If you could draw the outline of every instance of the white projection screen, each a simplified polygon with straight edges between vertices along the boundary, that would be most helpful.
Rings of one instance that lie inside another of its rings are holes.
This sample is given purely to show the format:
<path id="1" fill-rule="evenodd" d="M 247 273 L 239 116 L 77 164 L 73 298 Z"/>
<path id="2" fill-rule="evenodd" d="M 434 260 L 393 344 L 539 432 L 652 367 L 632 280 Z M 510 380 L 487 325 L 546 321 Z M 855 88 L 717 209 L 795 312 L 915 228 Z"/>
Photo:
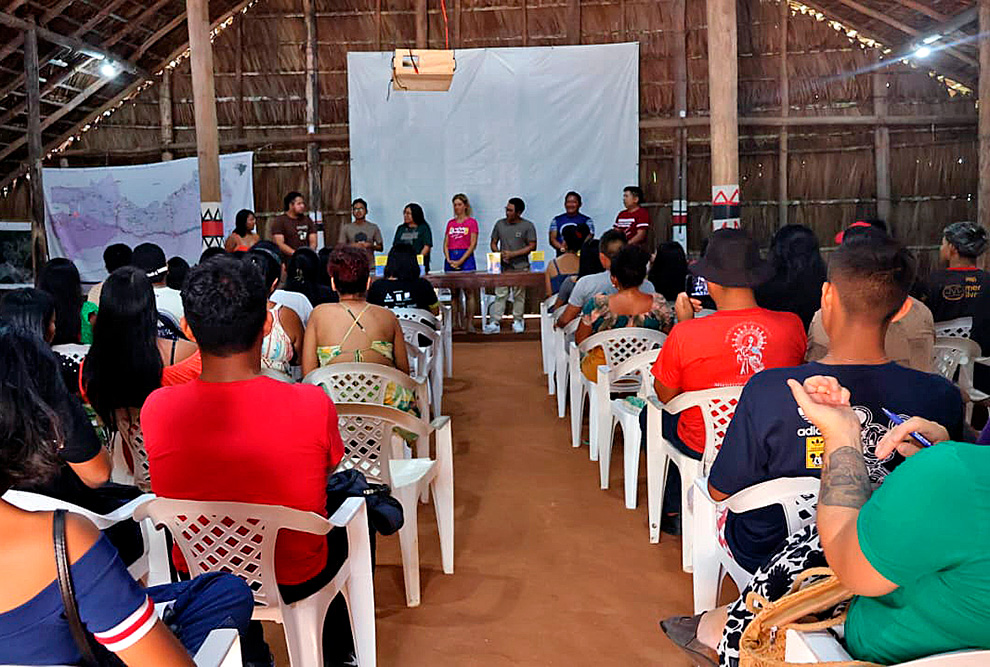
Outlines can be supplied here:
<path id="1" fill-rule="evenodd" d="M 526 201 L 524 216 L 538 228 L 538 249 L 551 250 L 547 238 L 550 219 L 563 211 L 564 193 L 573 189 L 583 194 L 583 212 L 594 219 L 597 234 L 610 227 L 622 205 L 622 188 L 638 182 L 638 43 L 604 45 L 456 50 L 456 72 L 449 92 L 405 92 L 390 90 L 392 53 L 348 52 L 348 86 L 352 197 L 363 197 L 369 204 L 368 219 L 381 226 L 387 251 L 406 204 L 414 201 L 422 205 L 435 237 L 431 270 L 442 271 L 442 235 L 451 213 L 451 197 L 460 191 L 468 195 L 481 229 L 476 257 L 482 269 L 494 221 L 503 216 L 506 199 L 517 195 Z"/>

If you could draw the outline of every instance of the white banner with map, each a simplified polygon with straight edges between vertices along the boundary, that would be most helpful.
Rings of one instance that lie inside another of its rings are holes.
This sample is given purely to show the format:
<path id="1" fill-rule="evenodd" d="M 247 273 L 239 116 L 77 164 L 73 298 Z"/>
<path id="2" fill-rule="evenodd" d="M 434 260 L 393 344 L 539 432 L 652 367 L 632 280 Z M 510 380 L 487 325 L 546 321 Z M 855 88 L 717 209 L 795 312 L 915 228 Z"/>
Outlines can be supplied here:
<path id="1" fill-rule="evenodd" d="M 163 248 L 167 257 L 180 256 L 194 265 L 202 250 L 199 181 L 197 158 L 141 165 L 88 168 L 55 168 L 43 170 L 48 242 L 51 256 L 69 258 L 75 262 L 84 282 L 97 282 L 105 277 L 102 254 L 105 247 L 114 243 L 124 243 L 132 247 L 143 242 L 156 243 Z M 232 231 L 236 212 L 243 208 L 253 210 L 253 153 L 245 152 L 220 156 L 221 185 L 225 235 Z"/>

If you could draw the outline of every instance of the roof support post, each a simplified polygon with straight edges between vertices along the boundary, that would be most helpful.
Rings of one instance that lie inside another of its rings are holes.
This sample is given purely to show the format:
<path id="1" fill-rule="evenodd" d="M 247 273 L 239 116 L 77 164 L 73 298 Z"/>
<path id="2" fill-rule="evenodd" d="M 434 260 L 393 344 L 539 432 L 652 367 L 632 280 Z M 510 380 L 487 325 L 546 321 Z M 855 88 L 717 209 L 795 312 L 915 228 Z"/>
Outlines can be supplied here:
<path id="1" fill-rule="evenodd" d="M 48 258 L 47 241 L 45 231 L 45 210 L 42 167 L 43 149 L 41 132 L 38 45 L 37 31 L 33 25 L 25 31 L 24 42 L 25 81 L 28 106 L 27 138 L 29 157 L 31 217 L 31 242 L 32 264 L 36 281 L 42 267 Z"/>
<path id="2" fill-rule="evenodd" d="M 737 57 L 738 45 L 736 0 L 707 0 L 709 92 L 710 104 L 713 229 L 717 230 L 726 227 L 738 228 L 740 224 L 739 168 L 738 155 L 738 66 Z"/>

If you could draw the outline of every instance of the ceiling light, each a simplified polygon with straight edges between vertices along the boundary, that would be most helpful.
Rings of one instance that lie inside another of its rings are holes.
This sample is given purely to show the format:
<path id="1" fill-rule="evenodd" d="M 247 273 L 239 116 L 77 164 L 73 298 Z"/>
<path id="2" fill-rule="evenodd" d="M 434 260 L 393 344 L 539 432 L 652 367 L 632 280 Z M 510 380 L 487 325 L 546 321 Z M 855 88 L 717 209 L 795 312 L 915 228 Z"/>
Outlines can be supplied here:
<path id="1" fill-rule="evenodd" d="M 916 58 L 920 59 L 924 59 L 930 56 L 932 52 L 931 48 L 927 46 L 921 46 L 917 48 L 913 55 Z"/>
<path id="2" fill-rule="evenodd" d="M 103 77 L 108 78 L 113 78 L 117 75 L 118 71 L 117 67 L 111 62 L 108 61 L 103 63 L 100 67 L 100 73 Z"/>

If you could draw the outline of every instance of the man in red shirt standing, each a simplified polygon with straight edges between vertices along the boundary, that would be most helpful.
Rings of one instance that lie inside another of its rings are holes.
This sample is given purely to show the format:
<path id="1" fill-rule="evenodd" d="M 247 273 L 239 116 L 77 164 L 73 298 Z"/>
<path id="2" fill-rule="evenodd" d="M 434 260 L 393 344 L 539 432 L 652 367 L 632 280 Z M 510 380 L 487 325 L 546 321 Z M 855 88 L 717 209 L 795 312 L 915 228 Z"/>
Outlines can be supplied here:
<path id="1" fill-rule="evenodd" d="M 728 386 L 743 386 L 753 374 L 768 368 L 796 366 L 803 363 L 807 336 L 800 318 L 792 313 L 771 311 L 757 306 L 753 288 L 771 278 L 774 269 L 760 257 L 758 245 L 743 230 L 726 228 L 713 232 L 705 256 L 689 268 L 690 272 L 707 280 L 709 293 L 718 309 L 709 316 L 695 319 L 695 313 L 701 310 L 701 303 L 682 292 L 674 305 L 678 322 L 668 336 L 653 367 L 654 385 L 659 401 L 666 403 L 681 393 Z M 694 408 L 677 415 L 663 414 L 663 436 L 678 451 L 697 460 L 702 460 L 705 444 L 705 427 L 700 409 Z M 673 505 L 681 498 L 675 475 L 669 479 L 665 490 L 666 524 L 674 513 Z M 647 433 L 645 409 L 640 417 L 643 434 Z"/>
<path id="2" fill-rule="evenodd" d="M 148 397 L 140 414 L 154 493 L 162 497 L 206 501 L 228 501 L 278 505 L 327 515 L 327 479 L 344 456 L 336 410 L 331 400 L 318 386 L 286 384 L 260 375 L 262 340 L 272 327 L 264 281 L 253 265 L 230 257 L 219 257 L 191 269 L 183 293 L 185 316 L 202 354 L 202 376 L 186 384 L 158 389 Z M 298 601 L 319 590 L 335 575 L 346 556 L 346 532 L 334 527 L 326 537 L 285 531 L 278 535 L 274 570 L 285 602 Z M 324 628 L 324 651 L 330 663 L 347 664 L 352 649 L 346 606 L 339 595 L 330 606 Z"/>
<path id="3" fill-rule="evenodd" d="M 614 228 L 624 233 L 628 243 L 645 247 L 650 225 L 650 217 L 648 211 L 640 206 L 643 195 L 641 188 L 637 186 L 627 186 L 623 192 L 624 209 L 617 215 Z"/>

